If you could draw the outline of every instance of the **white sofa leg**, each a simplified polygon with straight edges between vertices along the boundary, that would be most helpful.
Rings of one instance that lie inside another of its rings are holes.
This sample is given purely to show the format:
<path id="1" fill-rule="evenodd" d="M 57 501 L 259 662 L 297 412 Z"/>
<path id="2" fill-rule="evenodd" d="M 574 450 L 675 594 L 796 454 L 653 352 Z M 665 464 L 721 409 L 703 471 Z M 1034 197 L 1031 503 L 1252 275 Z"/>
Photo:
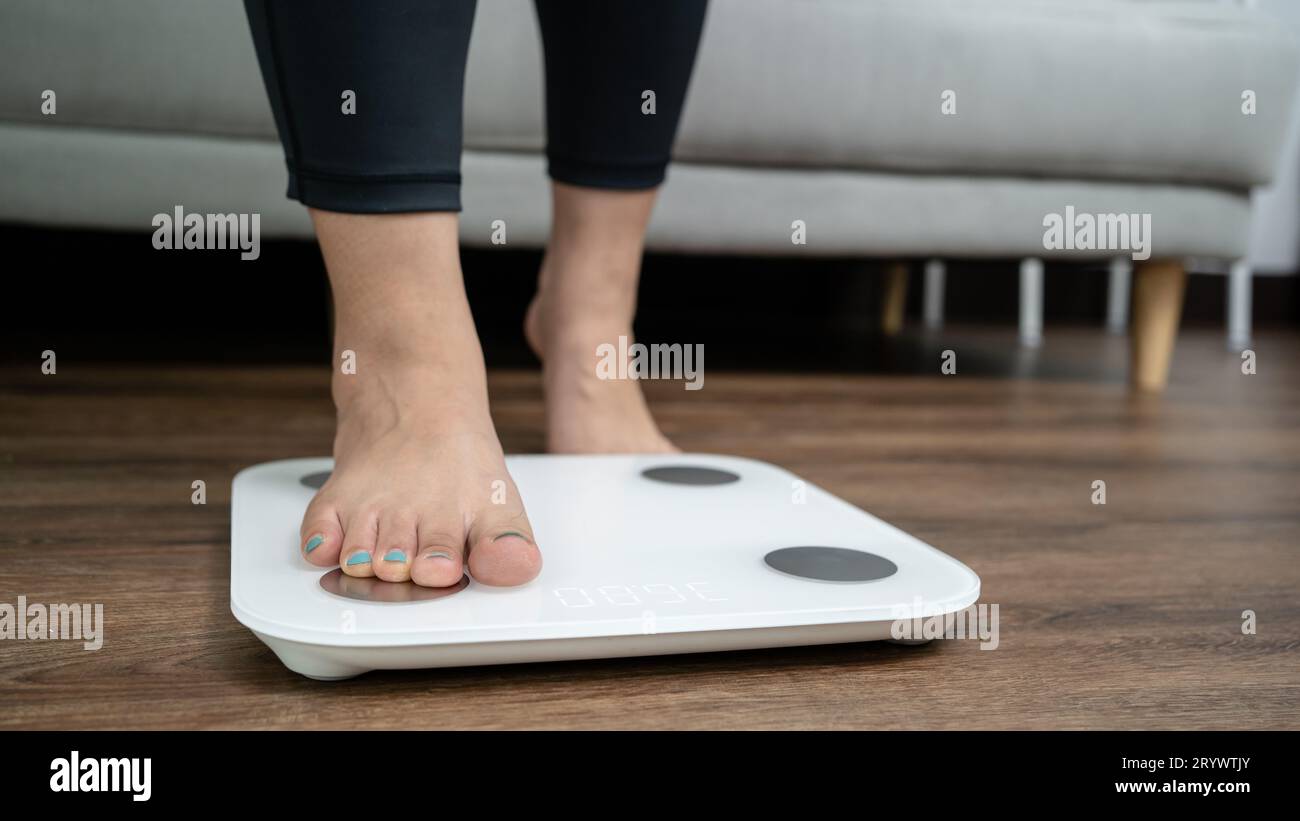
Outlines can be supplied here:
<path id="1" fill-rule="evenodd" d="M 1231 350 L 1240 351 L 1249 347 L 1251 343 L 1252 327 L 1252 271 L 1247 260 L 1241 259 L 1233 262 L 1230 267 L 1226 283 L 1227 329 L 1227 345 Z"/>
<path id="2" fill-rule="evenodd" d="M 1107 304 L 1106 328 L 1109 332 L 1118 334 L 1126 331 L 1128 323 L 1131 282 L 1133 267 L 1131 257 L 1121 256 L 1110 259 Z"/>
<path id="3" fill-rule="evenodd" d="M 1024 258 L 1020 263 L 1019 320 L 1019 334 L 1020 344 L 1025 347 L 1036 348 L 1041 344 L 1042 332 L 1044 267 L 1041 258 Z"/>
<path id="4" fill-rule="evenodd" d="M 923 314 L 924 326 L 929 329 L 938 329 L 943 325 L 945 280 L 946 272 L 944 262 L 939 259 L 931 259 L 926 262 L 924 267 L 923 302 L 924 309 Z"/>

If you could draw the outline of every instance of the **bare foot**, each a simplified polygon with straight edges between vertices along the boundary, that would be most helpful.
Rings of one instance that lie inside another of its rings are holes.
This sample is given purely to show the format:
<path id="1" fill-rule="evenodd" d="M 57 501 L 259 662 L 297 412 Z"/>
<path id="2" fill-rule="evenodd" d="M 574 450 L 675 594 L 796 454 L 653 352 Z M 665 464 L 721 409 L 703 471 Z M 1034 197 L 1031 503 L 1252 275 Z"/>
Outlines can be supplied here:
<path id="1" fill-rule="evenodd" d="M 541 569 L 541 557 L 521 498 L 505 466 L 503 453 L 490 418 L 482 353 L 464 295 L 456 253 L 454 215 L 397 215 L 364 217 L 313 212 L 334 289 L 337 313 L 335 370 L 332 390 L 338 413 L 333 474 L 309 504 L 302 523 L 300 546 L 307 561 L 322 567 L 337 564 L 349 575 L 438 587 L 458 583 L 467 565 L 474 580 L 491 585 L 518 585 L 533 579 Z M 356 372 L 344 372 L 337 363 L 351 352 Z"/>
<path id="2" fill-rule="evenodd" d="M 540 271 L 538 292 L 529 307 L 525 322 L 525 334 L 532 349 L 543 362 L 547 425 L 547 449 L 553 453 L 672 453 L 680 451 L 661 433 L 648 408 L 639 381 L 632 379 L 602 379 L 597 376 L 598 347 L 605 343 L 618 347 L 620 335 L 631 341 L 631 305 L 622 311 L 616 303 L 608 305 L 588 288 L 576 301 L 564 286 L 565 280 L 601 279 L 601 271 L 589 276 L 571 270 L 552 271 L 553 266 L 585 263 L 567 260 L 562 264 L 549 252 Z M 617 288 L 616 277 L 605 276 L 605 280 Z M 613 294 L 612 303 L 623 301 Z"/>

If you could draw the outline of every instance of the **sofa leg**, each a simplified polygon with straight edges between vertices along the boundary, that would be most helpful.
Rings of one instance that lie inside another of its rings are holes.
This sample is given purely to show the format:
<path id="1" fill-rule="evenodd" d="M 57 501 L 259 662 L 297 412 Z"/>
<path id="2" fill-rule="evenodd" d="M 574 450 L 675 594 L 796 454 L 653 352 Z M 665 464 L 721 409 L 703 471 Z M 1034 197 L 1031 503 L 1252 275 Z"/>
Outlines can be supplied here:
<path id="1" fill-rule="evenodd" d="M 1020 262 L 1019 323 L 1019 340 L 1022 347 L 1035 348 L 1041 345 L 1043 317 L 1043 292 L 1044 268 L 1042 260 L 1037 258 L 1025 258 Z"/>
<path id="2" fill-rule="evenodd" d="M 908 278 L 908 266 L 906 262 L 897 261 L 886 264 L 881 307 L 880 323 L 882 332 L 886 335 L 893 336 L 901 330 L 903 324 Z"/>
<path id="3" fill-rule="evenodd" d="M 1127 329 L 1129 316 L 1129 304 L 1132 275 L 1132 262 L 1130 257 L 1121 256 L 1110 259 L 1107 299 L 1107 309 L 1106 328 L 1110 333 L 1121 334 Z"/>
<path id="4" fill-rule="evenodd" d="M 1141 263 L 1137 268 L 1133 290 L 1133 326 L 1131 338 L 1131 367 L 1130 380 L 1133 387 L 1141 391 L 1160 391 L 1165 387 L 1178 330 L 1186 281 L 1186 272 L 1181 260 L 1161 260 Z"/>
<path id="5" fill-rule="evenodd" d="M 1227 279 L 1227 292 L 1226 296 L 1228 337 L 1227 344 L 1230 349 L 1238 352 L 1250 347 L 1252 330 L 1252 271 L 1247 259 L 1235 260 L 1231 265 Z"/>
<path id="6" fill-rule="evenodd" d="M 944 312 L 944 296 L 946 272 L 944 262 L 939 259 L 932 259 L 925 262 L 924 273 L 923 298 L 923 320 L 925 328 L 934 330 L 942 327 Z"/>

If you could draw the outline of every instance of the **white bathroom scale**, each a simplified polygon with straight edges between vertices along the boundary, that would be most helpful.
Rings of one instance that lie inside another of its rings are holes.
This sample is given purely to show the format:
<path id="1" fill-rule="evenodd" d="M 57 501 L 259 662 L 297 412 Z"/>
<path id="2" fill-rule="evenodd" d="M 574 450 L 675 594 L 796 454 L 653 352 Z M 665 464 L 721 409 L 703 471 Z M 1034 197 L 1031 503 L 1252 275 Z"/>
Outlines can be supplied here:
<path id="1" fill-rule="evenodd" d="M 511 456 L 506 461 L 525 503 L 545 563 L 537 579 L 516 589 L 482 585 L 469 578 L 446 590 L 355 578 L 308 564 L 298 550 L 301 514 L 333 465 L 331 459 L 293 459 L 252 466 L 234 477 L 232 498 L 231 609 L 236 618 L 268 645 L 289 669 L 315 679 L 343 679 L 376 669 L 402 669 L 635 656 L 885 640 L 897 619 L 954 613 L 975 603 L 981 590 L 978 575 L 953 558 L 779 467 L 761 461 L 720 455 L 682 454 L 659 456 Z"/>

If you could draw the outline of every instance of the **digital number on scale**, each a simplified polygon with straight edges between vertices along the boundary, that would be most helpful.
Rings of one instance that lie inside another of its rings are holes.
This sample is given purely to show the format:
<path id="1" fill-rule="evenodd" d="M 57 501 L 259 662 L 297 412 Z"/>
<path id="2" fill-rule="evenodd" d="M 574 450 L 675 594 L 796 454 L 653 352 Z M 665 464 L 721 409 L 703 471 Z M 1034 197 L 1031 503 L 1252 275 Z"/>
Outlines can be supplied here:
<path id="1" fill-rule="evenodd" d="M 639 585 L 605 585 L 592 588 L 570 587 L 555 588 L 552 593 L 564 606 L 572 608 L 585 608 L 604 604 L 617 606 L 660 605 L 669 605 L 697 601 L 713 603 L 727 601 L 725 597 L 719 596 L 712 583 L 706 582 L 686 583 L 680 587 L 666 583 Z"/>

